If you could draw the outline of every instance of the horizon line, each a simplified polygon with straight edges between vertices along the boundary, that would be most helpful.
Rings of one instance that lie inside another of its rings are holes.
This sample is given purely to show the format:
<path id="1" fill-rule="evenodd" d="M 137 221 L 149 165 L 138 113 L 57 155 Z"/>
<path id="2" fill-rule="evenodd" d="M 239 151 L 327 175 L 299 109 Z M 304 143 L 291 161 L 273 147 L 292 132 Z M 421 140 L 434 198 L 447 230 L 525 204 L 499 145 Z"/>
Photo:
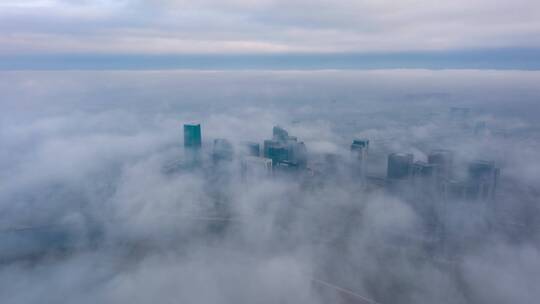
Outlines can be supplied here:
<path id="1" fill-rule="evenodd" d="M 420 51 L 367 53 L 349 52 L 321 53 L 252 53 L 150 54 L 91 53 L 7 54 L 0 54 L 0 70 L 8 71 L 49 70 L 366 70 L 389 69 L 416 69 L 439 70 L 457 69 L 488 70 L 522 70 L 535 71 L 540 70 L 540 49 L 510 49 L 484 49 L 441 51 Z"/>

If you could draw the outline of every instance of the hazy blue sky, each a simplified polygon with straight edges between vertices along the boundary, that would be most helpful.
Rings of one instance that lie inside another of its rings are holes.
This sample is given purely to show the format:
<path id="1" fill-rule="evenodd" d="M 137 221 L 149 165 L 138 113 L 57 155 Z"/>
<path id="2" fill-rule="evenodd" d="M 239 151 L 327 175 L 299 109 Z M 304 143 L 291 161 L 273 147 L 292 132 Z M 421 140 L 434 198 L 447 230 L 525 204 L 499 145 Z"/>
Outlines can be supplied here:
<path id="1" fill-rule="evenodd" d="M 375 1 L 267 0 L 227 0 L 219 1 L 197 0 L 2 0 L 0 4 L 0 69 L 63 68 L 89 68 L 95 65 L 99 68 L 200 68 L 246 67 L 265 68 L 271 66 L 294 68 L 339 68 L 347 67 L 360 68 L 374 67 L 487 68 L 538 69 L 540 42 L 540 2 L 533 0 L 466 0 L 444 1 L 409 0 L 401 1 L 379 0 Z M 185 54 L 205 54 L 214 59 L 195 60 L 191 57 L 183 58 Z M 249 58 L 227 58 L 226 54 L 251 54 Z M 288 54 L 311 54 L 302 61 Z M 334 53 L 332 59 L 315 55 L 321 53 Z M 117 56 L 128 54 L 132 56 L 120 62 Z M 253 56 L 262 54 L 273 55 L 269 57 Z"/>

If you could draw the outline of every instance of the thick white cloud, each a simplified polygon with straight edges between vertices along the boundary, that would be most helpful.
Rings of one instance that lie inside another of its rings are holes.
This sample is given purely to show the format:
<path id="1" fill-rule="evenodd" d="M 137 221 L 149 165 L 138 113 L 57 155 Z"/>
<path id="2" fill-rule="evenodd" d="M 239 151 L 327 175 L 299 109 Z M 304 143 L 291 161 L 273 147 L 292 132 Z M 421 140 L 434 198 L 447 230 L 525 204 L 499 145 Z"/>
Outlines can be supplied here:
<path id="1" fill-rule="evenodd" d="M 0 303 L 149 303 L 343 303 L 343 298 L 331 298 L 334 286 L 347 289 L 351 300 L 368 297 L 384 303 L 533 303 L 539 298 L 540 258 L 537 199 L 540 165 L 537 159 L 540 149 L 538 110 L 540 72 L 478 71 L 379 70 L 375 71 L 185 71 L 1 72 L 0 164 L 0 259 L 32 253 L 32 242 L 23 243 L 36 232 L 11 233 L 13 228 L 54 224 L 65 225 L 82 250 L 60 257 L 51 256 L 31 263 L 13 261 L 0 263 Z M 370 170 L 383 175 L 388 151 L 409 151 L 419 155 L 439 146 L 456 150 L 459 162 L 478 157 L 497 160 L 502 169 L 499 197 L 494 208 L 523 230 L 520 236 L 501 231 L 499 219 L 487 230 L 483 221 L 496 219 L 483 212 L 483 204 L 447 204 L 444 217 L 450 236 L 463 236 L 464 250 L 461 263 L 441 253 L 429 259 L 421 246 L 402 244 L 399 235 L 422 236 L 421 214 L 416 204 L 376 192 L 359 193 L 355 178 L 301 192 L 296 184 L 279 179 L 239 182 L 237 169 L 231 171 L 225 184 L 213 187 L 203 175 L 181 171 L 170 176 L 161 170 L 171 160 L 182 159 L 182 122 L 195 120 L 202 123 L 205 151 L 215 138 L 229 138 L 235 143 L 269 138 L 273 124 L 280 124 L 306 142 L 309 152 L 348 153 L 348 146 L 354 136 L 370 138 Z M 470 106 L 472 123 L 478 120 L 487 121 L 488 133 L 479 137 L 445 119 L 448 106 Z M 222 233 L 208 233 L 206 220 L 220 214 L 214 190 L 224 191 L 233 220 Z M 97 221 L 104 231 L 103 239 L 94 246 L 84 246 Z"/>
<path id="2" fill-rule="evenodd" d="M 83 52 L 118 53 L 158 53 L 297 52 L 360 52 L 461 49 L 465 48 L 540 47 L 540 2 L 532 0 L 427 1 L 423 0 L 391 1 L 298 1 L 268 0 L 261 1 L 243 0 L 217 1 L 134 0 L 102 1 L 68 0 L 29 0 L 25 1 L 3 1 L 0 5 L 0 53 Z"/>

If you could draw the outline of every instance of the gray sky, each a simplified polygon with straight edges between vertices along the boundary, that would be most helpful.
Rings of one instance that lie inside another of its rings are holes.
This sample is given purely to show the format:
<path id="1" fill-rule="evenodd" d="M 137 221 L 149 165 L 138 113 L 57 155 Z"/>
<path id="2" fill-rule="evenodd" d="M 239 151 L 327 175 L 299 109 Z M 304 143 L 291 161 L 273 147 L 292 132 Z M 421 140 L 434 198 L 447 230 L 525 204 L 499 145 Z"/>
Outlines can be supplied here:
<path id="1" fill-rule="evenodd" d="M 338 1 L 304 0 L 224 0 L 220 1 L 196 0 L 1 0 L 0 5 L 0 55 L 29 54 L 59 54 L 74 53 L 97 54 L 168 54 L 203 53 L 218 54 L 231 53 L 352 52 L 356 53 L 369 52 L 442 51 L 475 49 L 528 48 L 540 48 L 540 2 L 533 0 L 474 0 L 435 1 L 417 0 L 392 1 L 388 0 Z"/>

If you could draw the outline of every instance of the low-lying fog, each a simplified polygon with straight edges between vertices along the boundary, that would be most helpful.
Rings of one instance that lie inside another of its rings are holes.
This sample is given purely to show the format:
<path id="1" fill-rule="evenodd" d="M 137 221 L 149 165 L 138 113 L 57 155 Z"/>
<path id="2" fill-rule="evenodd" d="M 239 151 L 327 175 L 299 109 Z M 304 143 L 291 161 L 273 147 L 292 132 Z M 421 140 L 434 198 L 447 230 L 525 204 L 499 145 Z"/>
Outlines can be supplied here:
<path id="1" fill-rule="evenodd" d="M 466 303 L 536 303 L 540 297 L 540 232 L 539 228 L 540 162 L 540 72 L 476 71 L 381 70 L 377 71 L 118 71 L 0 72 L 0 267 L 0 303 Z M 201 122 L 204 154 L 210 151 L 215 138 L 228 138 L 239 152 L 242 142 L 271 139 L 273 125 L 281 125 L 305 144 L 311 156 L 332 152 L 347 158 L 353 138 L 370 138 L 369 175 L 384 177 L 388 152 L 411 152 L 417 160 L 425 160 L 431 149 L 445 148 L 455 152 L 457 166 L 478 159 L 494 160 L 501 171 L 495 201 L 478 203 L 456 202 L 445 207 L 444 224 L 459 254 L 429 254 L 419 240 L 425 235 L 420 212 L 398 195 L 383 191 L 362 191 L 357 179 L 340 177 L 311 188 L 292 178 L 241 179 L 236 160 L 224 175 L 212 176 L 206 171 L 180 169 L 168 174 L 164 167 L 183 161 L 183 123 Z M 467 117 L 452 117 L 451 107 L 471 109 Z"/>

